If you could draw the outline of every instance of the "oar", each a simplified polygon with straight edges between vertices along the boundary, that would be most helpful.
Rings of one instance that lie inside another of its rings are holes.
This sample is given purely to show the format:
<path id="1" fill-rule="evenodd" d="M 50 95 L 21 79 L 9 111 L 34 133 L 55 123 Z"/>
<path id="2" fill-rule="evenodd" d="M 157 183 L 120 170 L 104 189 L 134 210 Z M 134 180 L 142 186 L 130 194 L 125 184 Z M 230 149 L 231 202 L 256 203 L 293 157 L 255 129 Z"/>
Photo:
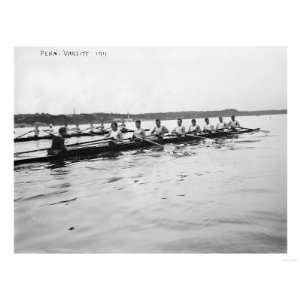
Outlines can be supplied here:
<path id="1" fill-rule="evenodd" d="M 80 131 L 82 132 L 86 132 L 84 131 L 90 130 L 92 132 L 93 129 L 96 129 L 96 127 L 93 128 L 89 127 Z"/>
<path id="2" fill-rule="evenodd" d="M 134 138 L 141 141 L 145 141 L 153 145 L 157 146 L 162 149 L 164 148 L 163 145 L 162 145 L 158 143 L 153 141 L 146 138 L 142 138 L 144 139 L 136 137 Z"/>
<path id="3" fill-rule="evenodd" d="M 192 137 L 195 138 L 204 139 L 207 138 L 202 136 L 190 134 L 186 134 L 186 136 Z"/>
<path id="4" fill-rule="evenodd" d="M 264 133 L 268 133 L 271 131 L 265 130 L 260 129 L 258 130 Z M 252 130 L 254 129 L 242 127 L 238 127 L 245 130 Z"/>
<path id="5" fill-rule="evenodd" d="M 40 130 L 46 133 L 47 135 L 54 136 L 55 135 L 54 131 L 53 133 L 51 132 L 49 132 L 49 130 Z"/>
<path id="6" fill-rule="evenodd" d="M 15 138 L 16 139 L 20 138 L 26 135 L 31 132 L 33 132 L 33 130 L 31 130 Z"/>
<path id="7" fill-rule="evenodd" d="M 110 139 L 111 138 L 104 138 L 106 139 L 101 139 L 90 141 L 89 141 L 78 143 L 69 144 L 65 145 L 67 147 L 79 145 L 91 143 L 106 141 Z M 48 147 L 46 148 L 37 149 L 33 150 L 20 152 L 15 153 L 15 155 L 18 155 L 23 154 L 36 152 L 48 150 L 50 148 Z"/>

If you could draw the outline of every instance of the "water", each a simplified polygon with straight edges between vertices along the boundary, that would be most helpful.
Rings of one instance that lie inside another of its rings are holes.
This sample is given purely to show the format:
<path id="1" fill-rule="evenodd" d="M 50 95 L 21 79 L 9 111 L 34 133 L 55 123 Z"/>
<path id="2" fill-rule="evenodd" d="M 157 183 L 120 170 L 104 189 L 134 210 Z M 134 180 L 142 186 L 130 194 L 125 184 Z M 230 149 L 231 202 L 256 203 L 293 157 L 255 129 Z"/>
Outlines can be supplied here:
<path id="1" fill-rule="evenodd" d="M 166 145 L 163 152 L 151 148 L 141 153 L 137 151 L 125 152 L 118 156 L 107 158 L 98 158 L 54 166 L 50 164 L 34 164 L 29 167 L 15 169 L 15 252 L 57 252 L 61 253 L 120 252 L 143 252 L 158 253 L 162 252 L 197 253 L 281 253 L 287 251 L 286 214 L 286 115 L 274 116 L 246 117 L 238 118 L 244 127 L 260 127 L 271 132 L 240 135 L 238 138 L 214 142 L 210 140 L 197 144 L 184 146 Z M 38 146 L 35 141 L 26 145 L 16 144 L 17 150 Z M 167 128 L 172 128 L 177 121 L 166 121 Z M 152 122 L 147 122 L 144 128 L 152 128 Z M 43 148 L 50 141 L 43 141 Z M 184 120 L 184 125 L 188 125 L 188 120 Z"/>

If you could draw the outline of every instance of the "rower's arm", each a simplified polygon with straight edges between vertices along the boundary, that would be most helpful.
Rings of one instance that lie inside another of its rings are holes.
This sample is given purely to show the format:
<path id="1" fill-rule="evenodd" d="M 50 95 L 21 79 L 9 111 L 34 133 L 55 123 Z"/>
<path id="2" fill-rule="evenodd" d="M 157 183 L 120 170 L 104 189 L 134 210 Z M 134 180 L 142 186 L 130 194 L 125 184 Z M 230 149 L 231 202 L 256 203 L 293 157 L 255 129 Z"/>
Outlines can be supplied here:
<path id="1" fill-rule="evenodd" d="M 164 134 L 165 133 L 169 133 L 169 130 L 164 126 L 162 130 Z"/>

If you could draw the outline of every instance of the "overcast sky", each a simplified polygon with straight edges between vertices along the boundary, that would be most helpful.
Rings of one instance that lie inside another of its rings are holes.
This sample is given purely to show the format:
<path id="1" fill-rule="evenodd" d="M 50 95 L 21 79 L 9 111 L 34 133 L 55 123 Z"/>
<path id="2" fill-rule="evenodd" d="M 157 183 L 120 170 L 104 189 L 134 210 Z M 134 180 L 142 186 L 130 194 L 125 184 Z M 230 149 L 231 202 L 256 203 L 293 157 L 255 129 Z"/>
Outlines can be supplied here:
<path id="1" fill-rule="evenodd" d="M 253 48 L 228 47 L 154 48 L 75 48 L 66 47 L 62 48 L 15 48 L 15 113 L 38 113 L 65 114 L 72 113 L 74 107 L 77 113 L 108 112 L 127 113 L 136 113 L 199 110 L 216 110 L 230 108 L 245 110 L 282 109 L 286 107 L 286 49 L 281 47 Z M 89 51 L 89 56 L 65 57 L 63 50 Z M 56 50 L 61 56 L 47 56 L 41 55 L 41 50 Z M 99 56 L 95 55 L 95 50 L 105 50 L 108 56 Z"/>

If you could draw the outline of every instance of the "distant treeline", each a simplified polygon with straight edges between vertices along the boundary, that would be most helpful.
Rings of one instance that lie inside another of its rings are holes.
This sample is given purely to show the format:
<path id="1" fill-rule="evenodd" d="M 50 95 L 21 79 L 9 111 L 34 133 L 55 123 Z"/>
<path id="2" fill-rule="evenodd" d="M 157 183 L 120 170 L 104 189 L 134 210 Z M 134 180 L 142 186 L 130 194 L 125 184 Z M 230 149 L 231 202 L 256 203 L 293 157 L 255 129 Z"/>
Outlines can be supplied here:
<path id="1" fill-rule="evenodd" d="M 128 115 L 126 114 L 104 113 L 98 113 L 67 115 L 62 114 L 60 115 L 53 115 L 46 113 L 38 113 L 34 114 L 18 114 L 14 115 L 14 119 L 15 127 L 20 127 L 37 124 L 43 125 L 47 125 L 51 123 L 54 125 L 73 124 L 84 124 L 91 123 L 110 122 L 115 119 L 127 119 Z M 133 119 L 150 120 L 156 119 L 169 120 L 180 118 L 186 119 L 193 118 L 216 117 L 221 115 L 224 116 L 229 116 L 233 115 L 240 116 L 263 115 L 286 114 L 287 109 L 277 110 L 244 111 L 239 111 L 235 109 L 225 109 L 227 110 L 211 111 L 189 111 L 169 112 L 155 113 L 133 114 L 129 117 Z"/>

